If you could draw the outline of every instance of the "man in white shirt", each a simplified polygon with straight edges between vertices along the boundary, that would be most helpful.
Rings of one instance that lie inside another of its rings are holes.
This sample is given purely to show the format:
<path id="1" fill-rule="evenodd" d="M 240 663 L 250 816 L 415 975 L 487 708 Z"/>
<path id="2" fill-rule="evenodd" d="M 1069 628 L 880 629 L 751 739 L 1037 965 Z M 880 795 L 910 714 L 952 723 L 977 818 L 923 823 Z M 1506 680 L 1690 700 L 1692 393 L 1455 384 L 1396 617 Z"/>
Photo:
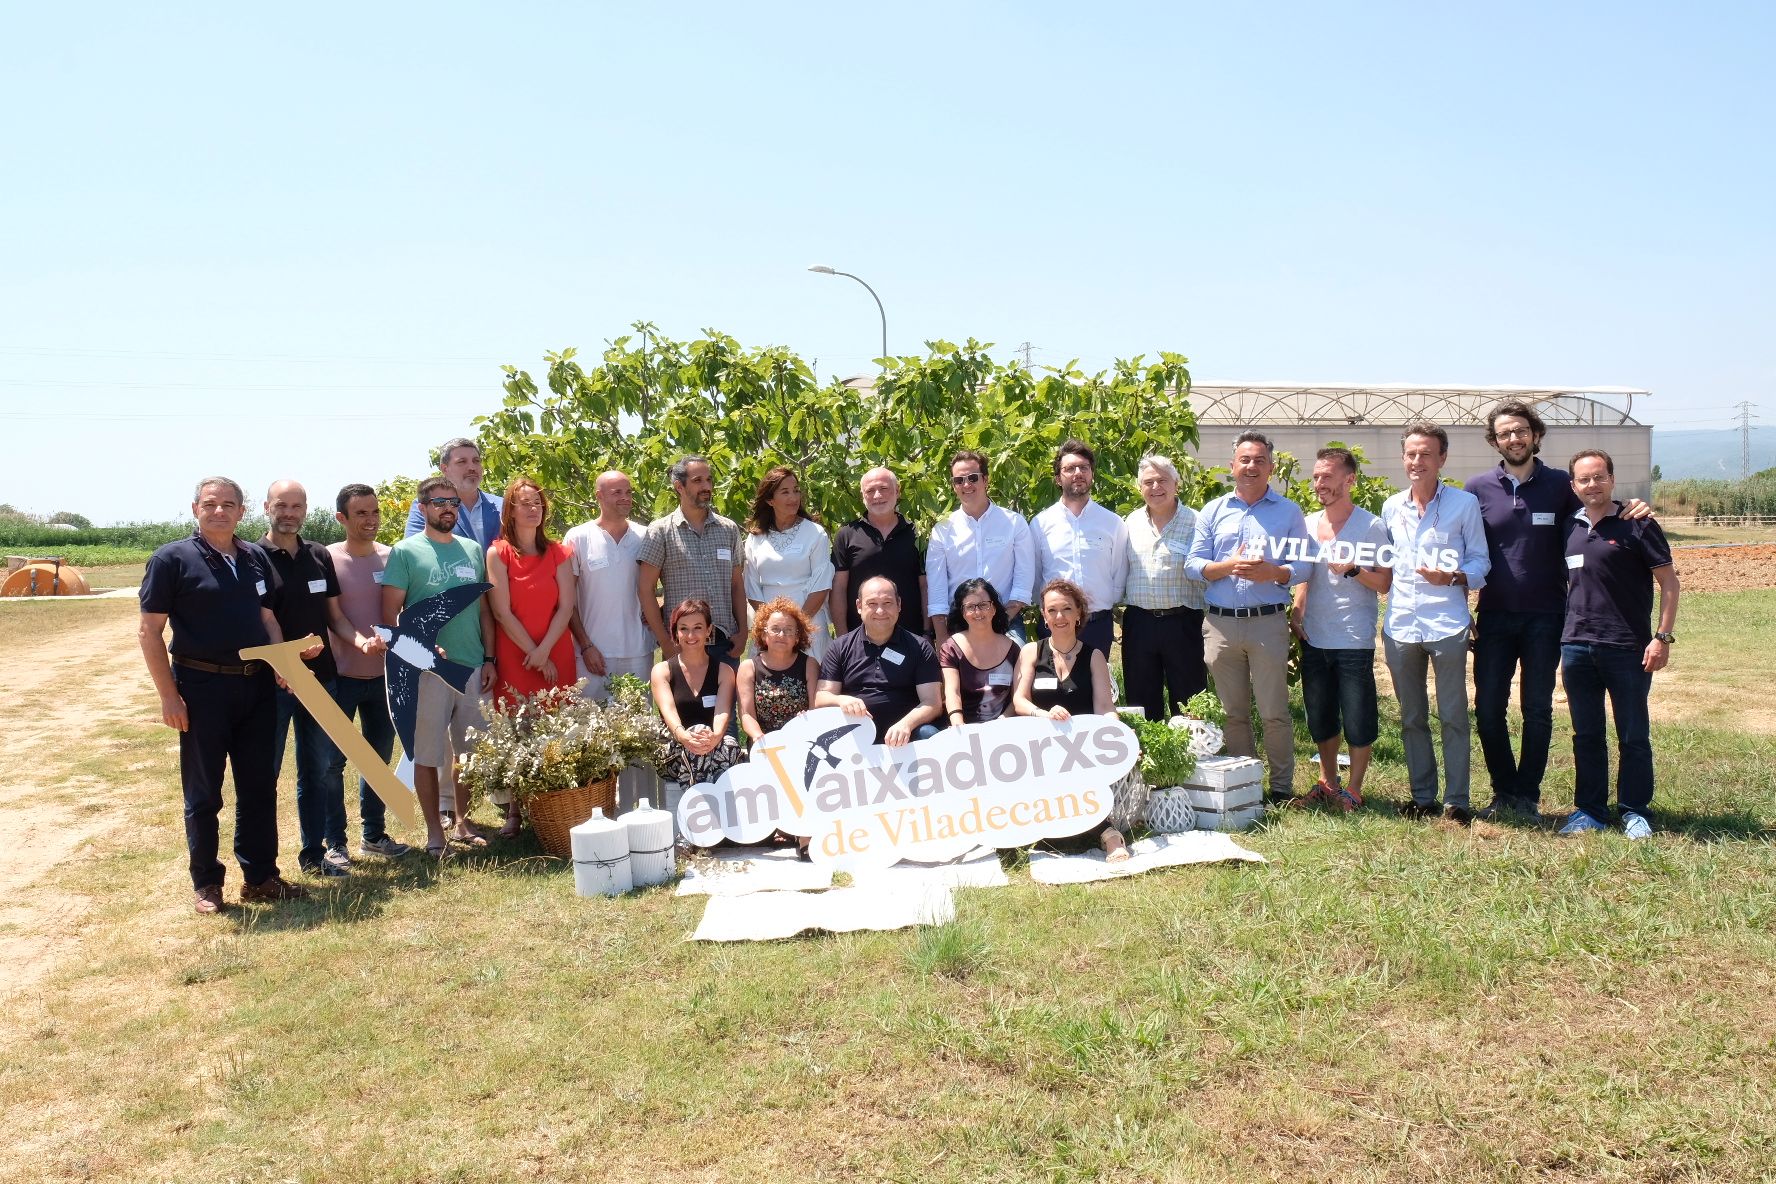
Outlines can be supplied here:
<path id="1" fill-rule="evenodd" d="M 1026 640 L 1021 616 L 1032 595 L 1035 570 L 1034 548 L 1029 525 L 1021 515 L 991 501 L 988 489 L 989 462 L 984 454 L 969 449 L 957 453 L 950 464 L 951 483 L 960 507 L 933 526 L 927 548 L 926 571 L 932 625 L 940 648 L 948 635 L 947 619 L 956 589 L 968 579 L 981 578 L 991 583 L 1004 602 L 1009 624 L 1008 632 L 1021 646 Z"/>
<path id="2" fill-rule="evenodd" d="M 1031 520 L 1037 567 L 1035 584 L 1039 588 L 1053 578 L 1065 578 L 1080 587 L 1087 597 L 1088 615 L 1080 630 L 1083 640 L 1108 655 L 1113 638 L 1112 608 L 1123 594 L 1127 565 L 1126 524 L 1119 515 L 1095 502 L 1090 496 L 1095 470 L 1095 452 L 1083 442 L 1071 437 L 1060 446 L 1054 461 L 1054 478 L 1061 491 L 1061 499 Z"/>
<path id="3" fill-rule="evenodd" d="M 578 602 L 569 626 L 578 651 L 578 667 L 588 698 L 604 698 L 611 675 L 632 674 L 647 680 L 653 664 L 654 640 L 643 619 L 637 592 L 637 560 L 642 534 L 629 523 L 633 502 L 632 480 L 622 472 L 612 470 L 598 476 L 594 490 L 599 517 L 568 530 L 563 543 L 574 558 L 578 584 Z"/>
<path id="4" fill-rule="evenodd" d="M 1447 456 L 1448 432 L 1433 423 L 1408 424 L 1402 436 L 1403 461 L 1409 487 L 1385 501 L 1381 517 L 1392 542 L 1392 578 L 1383 630 L 1385 656 L 1400 707 L 1402 736 L 1413 800 L 1401 812 L 1408 818 L 1433 818 L 1438 812 L 1437 757 L 1430 737 L 1427 667 L 1434 672 L 1445 768 L 1444 815 L 1464 825 L 1472 819 L 1469 788 L 1470 750 L 1467 686 L 1468 631 L 1471 618 L 1467 595 L 1484 587 L 1491 565 L 1480 502 L 1473 494 L 1441 484 L 1440 475 Z"/>

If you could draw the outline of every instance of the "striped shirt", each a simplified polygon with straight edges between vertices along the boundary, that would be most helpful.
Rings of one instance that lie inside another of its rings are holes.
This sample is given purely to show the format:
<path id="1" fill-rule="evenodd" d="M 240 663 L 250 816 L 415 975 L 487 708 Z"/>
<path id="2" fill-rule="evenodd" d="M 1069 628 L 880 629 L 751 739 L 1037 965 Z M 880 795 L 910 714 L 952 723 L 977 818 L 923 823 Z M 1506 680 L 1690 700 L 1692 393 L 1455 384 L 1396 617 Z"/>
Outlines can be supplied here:
<path id="1" fill-rule="evenodd" d="M 1146 505 L 1140 507 L 1126 516 L 1128 568 L 1122 596 L 1123 603 L 1151 611 L 1183 607 L 1200 610 L 1205 607 L 1205 584 L 1187 576 L 1185 566 L 1194 534 L 1197 516 L 1195 511 L 1179 502 L 1173 515 L 1162 530 L 1155 531 Z"/>

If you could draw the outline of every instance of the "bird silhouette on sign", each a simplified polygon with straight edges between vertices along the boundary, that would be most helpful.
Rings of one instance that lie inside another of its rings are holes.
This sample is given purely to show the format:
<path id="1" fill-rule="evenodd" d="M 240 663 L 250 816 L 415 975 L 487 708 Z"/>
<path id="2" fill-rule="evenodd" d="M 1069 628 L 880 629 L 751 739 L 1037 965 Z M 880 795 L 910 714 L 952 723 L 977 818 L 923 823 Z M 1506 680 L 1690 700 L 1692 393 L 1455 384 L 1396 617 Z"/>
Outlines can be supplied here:
<path id="1" fill-rule="evenodd" d="M 850 723 L 843 727 L 825 732 L 814 741 L 806 758 L 803 783 L 805 788 L 811 786 L 812 780 L 820 764 L 824 763 L 830 768 L 839 767 L 840 759 L 830 750 L 839 738 L 861 727 L 861 724 Z"/>
<path id="2" fill-rule="evenodd" d="M 470 681 L 479 671 L 452 661 L 438 654 L 437 635 L 450 620 L 475 604 L 492 585 L 483 581 L 455 586 L 405 607 L 394 629 L 378 626 L 376 631 L 388 646 L 385 661 L 388 706 L 405 751 L 413 753 L 420 679 L 429 671 L 441 678 L 459 693 L 468 693 Z"/>

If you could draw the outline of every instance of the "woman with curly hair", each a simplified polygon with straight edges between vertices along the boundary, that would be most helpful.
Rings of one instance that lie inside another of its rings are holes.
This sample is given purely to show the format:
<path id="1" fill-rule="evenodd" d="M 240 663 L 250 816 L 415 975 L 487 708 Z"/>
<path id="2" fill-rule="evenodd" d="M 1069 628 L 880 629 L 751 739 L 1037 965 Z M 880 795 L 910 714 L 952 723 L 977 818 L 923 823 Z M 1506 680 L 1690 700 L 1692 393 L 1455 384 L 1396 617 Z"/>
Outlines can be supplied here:
<path id="1" fill-rule="evenodd" d="M 782 727 L 812 706 L 818 679 L 818 663 L 806 652 L 812 628 L 798 605 L 788 597 L 777 597 L 766 603 L 755 613 L 751 632 L 753 655 L 741 663 L 736 679 L 741 729 L 751 742 Z"/>
<path id="2" fill-rule="evenodd" d="M 806 509 L 800 484 L 792 468 L 773 467 L 759 484 L 747 526 L 749 532 L 744 544 L 744 591 L 756 614 L 764 602 L 780 596 L 793 601 L 810 624 L 811 636 L 804 648 L 818 661 L 827 649 L 829 617 L 826 604 L 835 577 L 828 534 Z"/>

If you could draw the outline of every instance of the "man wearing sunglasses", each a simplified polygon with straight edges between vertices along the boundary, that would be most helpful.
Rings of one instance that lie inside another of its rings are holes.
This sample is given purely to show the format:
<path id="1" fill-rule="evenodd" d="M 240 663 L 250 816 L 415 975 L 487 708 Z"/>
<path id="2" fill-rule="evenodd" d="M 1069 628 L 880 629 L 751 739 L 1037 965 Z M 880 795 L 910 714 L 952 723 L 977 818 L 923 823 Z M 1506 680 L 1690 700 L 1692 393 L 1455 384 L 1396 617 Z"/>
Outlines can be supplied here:
<path id="1" fill-rule="evenodd" d="M 992 502 L 988 491 L 988 458 L 976 451 L 967 450 L 956 453 L 950 465 L 950 479 L 960 507 L 937 523 L 931 531 L 926 554 L 926 580 L 931 606 L 942 610 L 929 617 L 940 648 L 948 635 L 947 614 L 956 588 L 970 578 L 985 578 L 1003 598 L 1009 622 L 1008 634 L 1021 646 L 1025 641 L 1022 613 L 1032 594 L 1035 564 L 1034 547 L 1028 524 L 1020 514 Z"/>
<path id="2" fill-rule="evenodd" d="M 450 482 L 460 502 L 454 533 L 477 544 L 483 553 L 499 536 L 503 503 L 499 496 L 482 490 L 483 468 L 480 450 L 475 442 L 466 438 L 454 438 L 439 448 L 439 475 Z M 426 515 L 418 502 L 411 507 L 404 534 L 409 537 L 422 532 L 426 526 Z"/>

